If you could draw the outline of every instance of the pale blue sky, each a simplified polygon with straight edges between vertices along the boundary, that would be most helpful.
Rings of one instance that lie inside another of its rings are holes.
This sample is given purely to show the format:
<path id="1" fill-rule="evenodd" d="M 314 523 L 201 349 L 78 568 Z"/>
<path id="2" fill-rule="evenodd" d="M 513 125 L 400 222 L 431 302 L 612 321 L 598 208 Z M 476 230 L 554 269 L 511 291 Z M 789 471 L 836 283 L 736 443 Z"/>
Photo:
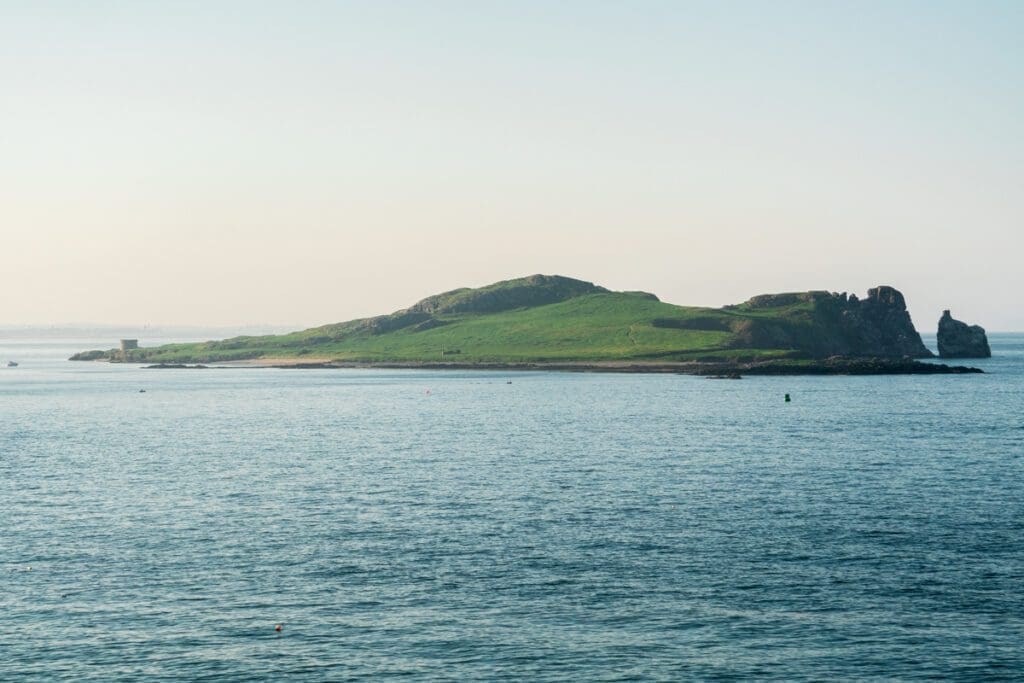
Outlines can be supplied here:
<path id="1" fill-rule="evenodd" d="M 567 274 L 619 289 L 645 289 L 675 303 L 722 305 L 768 291 L 823 289 L 857 291 L 886 282 L 906 292 L 918 329 L 931 332 L 943 308 L 993 329 L 1024 329 L 1024 276 L 1017 260 L 1024 244 L 1024 2 L 628 2 L 491 3 L 481 2 L 0 2 L 0 322 L 7 324 L 80 321 L 159 324 L 323 323 L 394 310 L 432 292 L 538 272 Z"/>

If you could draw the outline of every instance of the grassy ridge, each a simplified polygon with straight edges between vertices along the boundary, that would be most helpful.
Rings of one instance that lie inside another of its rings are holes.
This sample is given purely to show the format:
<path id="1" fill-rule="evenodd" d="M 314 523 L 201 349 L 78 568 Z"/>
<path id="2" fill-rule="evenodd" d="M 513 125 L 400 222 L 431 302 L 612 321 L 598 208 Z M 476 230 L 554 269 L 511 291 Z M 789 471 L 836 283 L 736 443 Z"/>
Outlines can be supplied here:
<path id="1" fill-rule="evenodd" d="M 611 293 L 586 295 L 555 304 L 482 315 L 441 315 L 434 317 L 444 325 L 420 331 L 411 326 L 380 334 L 365 330 L 320 328 L 283 335 L 239 338 L 195 344 L 175 344 L 131 351 L 127 360 L 141 362 L 209 362 L 244 359 L 310 357 L 352 361 L 435 361 L 443 358 L 465 362 L 634 359 L 684 360 L 699 357 L 728 358 L 742 356 L 778 355 L 778 351 L 756 352 L 729 348 L 735 335 L 724 329 L 683 329 L 653 325 L 655 321 L 697 321 L 699 327 L 709 327 L 708 318 L 720 319 L 726 329 L 736 316 L 709 309 L 674 306 L 634 294 Z"/>
<path id="2" fill-rule="evenodd" d="M 438 360 L 443 346 L 447 358 L 468 361 L 489 361 L 596 360 L 610 358 L 649 358 L 671 353 L 697 352 L 719 348 L 728 343 L 730 334 L 720 331 L 662 329 L 653 327 L 652 321 L 660 316 L 686 317 L 692 309 L 685 309 L 627 294 L 591 294 L 547 306 L 480 316 L 449 318 L 447 325 L 420 332 L 404 329 L 391 334 L 347 340 L 337 346 L 329 345 L 322 348 L 333 357 L 346 360 Z"/>

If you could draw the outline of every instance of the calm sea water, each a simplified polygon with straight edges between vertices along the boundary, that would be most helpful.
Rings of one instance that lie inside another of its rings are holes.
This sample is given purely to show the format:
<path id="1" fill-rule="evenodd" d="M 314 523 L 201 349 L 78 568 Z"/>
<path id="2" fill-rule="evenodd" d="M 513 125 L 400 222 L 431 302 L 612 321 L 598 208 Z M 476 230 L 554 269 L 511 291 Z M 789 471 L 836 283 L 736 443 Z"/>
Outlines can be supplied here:
<path id="1" fill-rule="evenodd" d="M 0 361 L 20 360 L 20 368 L 0 368 L 0 680 L 383 680 L 568 680 L 1021 678 L 1024 663 L 1024 335 L 993 335 L 994 360 L 974 362 L 990 372 L 984 376 L 775 378 L 711 381 L 695 377 L 591 374 L 250 369 L 170 371 L 62 361 L 71 351 L 111 345 L 111 340 L 0 341 Z"/>

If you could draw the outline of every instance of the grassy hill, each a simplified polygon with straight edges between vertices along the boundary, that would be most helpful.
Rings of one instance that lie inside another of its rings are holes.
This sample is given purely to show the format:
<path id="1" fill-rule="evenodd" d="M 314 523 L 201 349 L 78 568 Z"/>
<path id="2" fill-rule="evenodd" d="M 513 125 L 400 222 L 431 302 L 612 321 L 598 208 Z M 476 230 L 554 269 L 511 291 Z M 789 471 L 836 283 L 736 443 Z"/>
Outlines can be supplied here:
<path id="1" fill-rule="evenodd" d="M 813 292 L 755 297 L 744 304 L 717 309 L 679 306 L 659 301 L 655 295 L 639 292 L 613 292 L 587 282 L 564 277 L 535 275 L 475 289 L 460 289 L 426 298 L 409 308 L 387 315 L 333 324 L 284 335 L 243 337 L 193 344 L 176 344 L 126 351 L 94 351 L 75 355 L 74 360 L 106 359 L 126 362 L 196 363 L 267 358 L 301 358 L 361 362 L 435 362 L 443 360 L 457 363 L 735 360 L 779 358 L 817 358 L 833 356 L 929 356 L 907 315 L 901 294 L 890 288 L 876 288 L 864 301 L 841 294 Z"/>

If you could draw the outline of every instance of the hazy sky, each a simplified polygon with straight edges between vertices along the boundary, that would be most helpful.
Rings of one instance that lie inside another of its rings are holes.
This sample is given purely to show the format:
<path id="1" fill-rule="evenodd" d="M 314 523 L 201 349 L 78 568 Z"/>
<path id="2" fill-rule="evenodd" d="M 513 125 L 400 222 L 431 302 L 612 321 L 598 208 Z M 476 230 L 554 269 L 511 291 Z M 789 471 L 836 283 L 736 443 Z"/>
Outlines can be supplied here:
<path id="1" fill-rule="evenodd" d="M 394 310 L 438 291 L 539 272 L 580 277 L 616 289 L 644 289 L 674 303 L 722 305 L 762 292 L 815 289 L 861 292 L 883 282 L 905 291 L 918 329 L 932 332 L 943 308 L 994 330 L 1024 330 L 1024 2 L 428 2 L 0 1 L 0 324 L 73 322 L 178 324 L 325 323 Z"/>

